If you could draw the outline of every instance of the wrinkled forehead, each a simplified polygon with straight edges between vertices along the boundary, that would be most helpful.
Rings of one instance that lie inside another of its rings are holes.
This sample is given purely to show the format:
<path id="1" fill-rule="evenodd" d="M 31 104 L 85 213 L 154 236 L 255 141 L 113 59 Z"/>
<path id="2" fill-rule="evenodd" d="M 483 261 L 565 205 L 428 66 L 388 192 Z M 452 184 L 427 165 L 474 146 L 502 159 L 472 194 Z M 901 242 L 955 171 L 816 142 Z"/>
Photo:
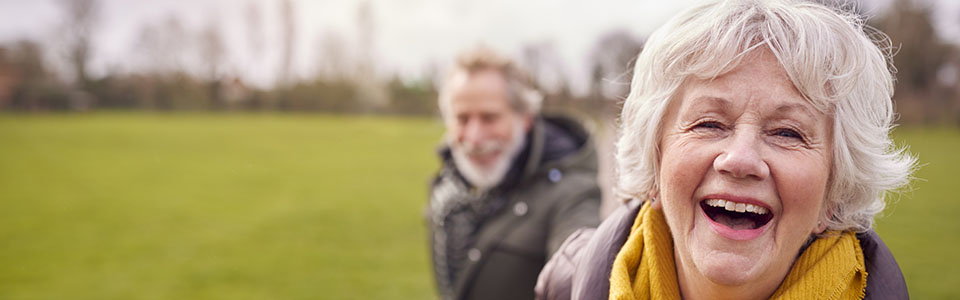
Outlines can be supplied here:
<path id="1" fill-rule="evenodd" d="M 814 107 L 808 100 L 804 98 L 790 80 L 782 66 L 768 49 L 761 48 L 747 55 L 734 70 L 713 78 L 689 78 L 684 82 L 676 93 L 668 111 L 682 115 L 711 113 L 730 114 L 739 116 L 746 112 L 756 118 L 783 120 L 788 119 L 803 121 L 808 124 L 819 123 L 827 120 L 827 115 Z"/>
<path id="2" fill-rule="evenodd" d="M 827 114 L 832 111 L 834 99 L 828 97 L 830 85 L 828 81 L 818 84 L 808 81 L 814 81 L 819 77 L 824 77 L 823 71 L 816 68 L 800 66 L 798 61 L 785 58 L 781 50 L 770 46 L 768 42 L 764 41 L 752 45 L 748 44 L 737 47 L 736 51 L 730 51 L 726 49 L 716 49 L 712 52 L 707 49 L 697 58 L 701 61 L 692 61 L 688 64 L 689 68 L 676 70 L 673 74 L 681 75 L 680 82 L 703 81 L 712 81 L 736 71 L 748 68 L 754 68 L 753 64 L 759 64 L 761 59 L 764 63 L 772 63 L 778 68 L 766 70 L 769 76 L 784 76 L 789 80 L 789 84 L 797 91 L 805 102 L 818 112 Z"/>

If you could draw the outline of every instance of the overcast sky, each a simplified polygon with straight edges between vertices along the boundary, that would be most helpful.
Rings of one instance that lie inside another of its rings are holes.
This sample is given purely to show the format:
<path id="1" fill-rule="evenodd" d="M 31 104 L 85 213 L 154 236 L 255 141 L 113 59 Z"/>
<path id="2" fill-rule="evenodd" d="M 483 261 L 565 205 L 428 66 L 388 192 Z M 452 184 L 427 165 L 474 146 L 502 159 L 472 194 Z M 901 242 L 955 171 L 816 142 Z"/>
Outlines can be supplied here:
<path id="1" fill-rule="evenodd" d="M 531 43 L 551 43 L 556 47 L 568 73 L 578 82 L 586 78 L 587 54 L 601 33 L 624 28 L 638 37 L 644 36 L 682 9 L 693 4 L 695 0 L 434 0 L 369 0 L 373 22 L 371 54 L 382 73 L 397 73 L 410 79 L 446 64 L 457 51 L 482 43 L 518 57 L 523 45 Z M 190 32 L 213 25 L 220 30 L 228 47 L 225 70 L 257 84 L 269 84 L 278 72 L 281 47 L 279 16 L 280 0 L 102 0 L 101 20 L 97 28 L 92 70 L 97 75 L 110 71 L 134 71 L 140 54 L 135 42 L 145 24 L 161 25 L 172 15 L 181 20 Z M 338 36 L 351 56 L 362 55 L 357 49 L 360 44 L 357 16 L 362 0 L 294 0 L 298 29 L 293 71 L 303 78 L 312 75 L 324 54 L 320 42 L 324 36 Z M 44 41 L 48 45 L 56 45 L 58 31 L 63 21 L 59 0 L 0 0 L 0 43 L 25 38 Z M 940 25 L 955 28 L 947 37 L 960 42 L 956 28 L 960 28 L 960 0 L 939 0 Z M 259 26 L 250 27 L 249 10 L 257 10 L 262 19 Z M 261 46 L 251 46 L 249 39 L 262 38 Z M 51 56 L 56 58 L 55 47 L 50 46 Z"/>

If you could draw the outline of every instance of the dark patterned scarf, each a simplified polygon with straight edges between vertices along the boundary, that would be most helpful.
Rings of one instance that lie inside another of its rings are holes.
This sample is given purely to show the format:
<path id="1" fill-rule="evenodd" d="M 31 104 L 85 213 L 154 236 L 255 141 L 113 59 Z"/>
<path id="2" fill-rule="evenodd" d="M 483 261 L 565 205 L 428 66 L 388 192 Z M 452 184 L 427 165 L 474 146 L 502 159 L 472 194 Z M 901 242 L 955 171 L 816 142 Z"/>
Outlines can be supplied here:
<path id="1" fill-rule="evenodd" d="M 433 229 L 433 248 L 435 269 L 438 286 L 444 299 L 454 298 L 453 291 L 458 275 L 466 264 L 468 251 L 474 244 L 477 231 L 483 222 L 503 207 L 507 201 L 506 197 L 494 196 L 490 193 L 484 193 L 473 191 L 461 180 L 453 176 L 443 176 L 433 190 L 431 205 Z"/>

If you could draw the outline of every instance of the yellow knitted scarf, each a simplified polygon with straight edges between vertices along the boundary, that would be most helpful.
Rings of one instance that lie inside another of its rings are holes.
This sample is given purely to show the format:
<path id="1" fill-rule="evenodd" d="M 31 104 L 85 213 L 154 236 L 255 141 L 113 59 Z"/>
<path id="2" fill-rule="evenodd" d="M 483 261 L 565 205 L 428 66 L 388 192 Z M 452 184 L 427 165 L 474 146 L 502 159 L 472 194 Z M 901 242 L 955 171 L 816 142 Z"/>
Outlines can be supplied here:
<path id="1" fill-rule="evenodd" d="M 681 299 L 674 260 L 672 237 L 661 210 L 651 209 L 649 203 L 645 203 L 638 214 L 627 240 L 615 259 L 611 273 L 609 299 Z M 854 233 L 848 232 L 831 232 L 815 241 L 797 258 L 787 276 L 770 299 L 863 299 L 867 276 L 862 251 Z"/>

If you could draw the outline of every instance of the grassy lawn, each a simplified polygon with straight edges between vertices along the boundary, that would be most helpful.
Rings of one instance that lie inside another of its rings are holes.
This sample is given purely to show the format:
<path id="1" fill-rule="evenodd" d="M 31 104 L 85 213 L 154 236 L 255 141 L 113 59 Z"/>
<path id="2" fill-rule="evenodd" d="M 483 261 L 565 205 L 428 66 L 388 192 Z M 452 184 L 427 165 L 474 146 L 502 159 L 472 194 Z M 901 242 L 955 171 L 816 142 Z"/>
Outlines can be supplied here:
<path id="1" fill-rule="evenodd" d="M 303 115 L 187 115 L 97 114 L 93 115 L 0 116 L 0 299 L 429 299 L 433 292 L 421 215 L 429 174 L 438 166 L 432 152 L 443 128 L 432 120 L 349 118 Z"/>
<path id="2" fill-rule="evenodd" d="M 901 145 L 908 145 L 911 152 L 918 156 L 921 167 L 915 174 L 916 179 L 911 190 L 898 195 L 874 226 L 892 250 L 904 273 L 913 299 L 960 299 L 960 261 L 953 259 L 960 247 L 960 203 L 952 194 L 960 185 L 960 129 L 908 129 L 895 130 L 895 136 Z"/>
<path id="3" fill-rule="evenodd" d="M 0 299 L 429 299 L 434 297 L 422 218 L 427 180 L 438 165 L 433 153 L 443 129 L 436 120 L 307 115 L 98 113 L 58 115 L 0 115 Z M 924 163 L 913 190 L 903 194 L 876 226 L 899 260 L 914 299 L 960 298 L 960 263 L 952 256 L 960 246 L 960 202 L 947 195 L 958 184 L 960 129 L 929 130 L 901 129 L 896 134 Z"/>

